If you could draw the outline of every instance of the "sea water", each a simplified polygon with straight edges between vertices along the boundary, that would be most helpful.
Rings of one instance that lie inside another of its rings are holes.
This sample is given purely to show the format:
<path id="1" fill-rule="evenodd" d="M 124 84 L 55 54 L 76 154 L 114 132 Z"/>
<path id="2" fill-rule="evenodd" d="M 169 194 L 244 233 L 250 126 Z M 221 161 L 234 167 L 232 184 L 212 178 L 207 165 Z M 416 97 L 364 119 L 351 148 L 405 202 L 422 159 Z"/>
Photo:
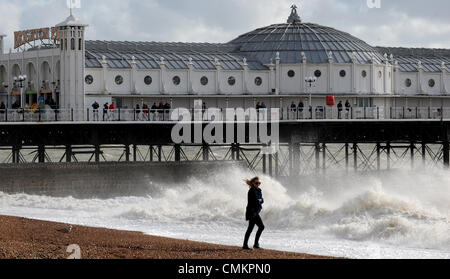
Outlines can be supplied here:
<path id="1" fill-rule="evenodd" d="M 261 177 L 263 193 L 266 202 L 261 215 L 267 227 L 260 242 L 263 248 L 305 253 L 354 258 L 450 258 L 450 174 L 446 170 L 401 170 L 356 174 L 339 171 L 299 178 L 283 184 L 266 176 Z M 233 167 L 212 174 L 195 176 L 180 185 L 162 185 L 164 190 L 138 197 L 118 197 L 110 199 L 77 199 L 70 197 L 59 198 L 46 196 L 0 193 L 0 214 L 82 225 L 143 232 L 147 234 L 221 244 L 241 246 L 246 228 L 245 211 L 248 187 L 242 181 L 255 175 L 249 171 Z"/>

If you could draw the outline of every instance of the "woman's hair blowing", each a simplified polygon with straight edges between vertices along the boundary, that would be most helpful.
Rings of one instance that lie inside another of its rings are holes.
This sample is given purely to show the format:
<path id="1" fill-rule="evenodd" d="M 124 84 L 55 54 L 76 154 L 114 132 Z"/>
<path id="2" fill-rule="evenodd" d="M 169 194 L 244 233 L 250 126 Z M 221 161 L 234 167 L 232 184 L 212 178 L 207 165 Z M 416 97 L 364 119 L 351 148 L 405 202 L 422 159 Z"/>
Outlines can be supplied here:
<path id="1" fill-rule="evenodd" d="M 256 182 L 260 180 L 259 177 L 255 177 L 249 180 L 247 179 L 246 178 L 245 182 L 249 187 L 253 187 L 255 183 Z"/>

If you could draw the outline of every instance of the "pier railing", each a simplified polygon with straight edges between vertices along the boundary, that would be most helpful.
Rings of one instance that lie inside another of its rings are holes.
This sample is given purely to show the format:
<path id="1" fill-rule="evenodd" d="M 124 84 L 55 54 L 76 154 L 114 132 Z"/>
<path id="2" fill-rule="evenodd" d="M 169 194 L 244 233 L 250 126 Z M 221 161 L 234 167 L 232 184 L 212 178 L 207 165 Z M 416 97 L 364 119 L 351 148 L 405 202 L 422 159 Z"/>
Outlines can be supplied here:
<path id="1" fill-rule="evenodd" d="M 0 122 L 74 122 L 78 121 L 99 122 L 127 121 L 130 122 L 163 122 L 172 121 L 171 116 L 174 110 L 128 109 L 116 109 L 108 110 L 100 109 L 96 110 L 90 109 L 83 110 L 69 109 L 0 109 Z M 386 109 L 379 107 L 355 107 L 338 109 L 321 106 L 307 108 L 297 108 L 289 107 L 280 109 L 279 118 L 282 121 L 313 120 L 369 120 L 398 119 L 437 120 L 450 119 L 450 108 L 436 107 L 391 107 Z M 192 109 L 190 111 L 191 120 L 198 120 L 199 116 L 204 121 L 221 121 L 226 119 L 226 114 L 225 109 L 218 109 L 214 111 L 206 110 L 196 110 Z M 246 116 L 246 120 L 272 120 L 271 109 L 260 109 L 258 110 L 252 110 Z M 180 119 L 187 116 L 180 113 L 176 119 Z"/>

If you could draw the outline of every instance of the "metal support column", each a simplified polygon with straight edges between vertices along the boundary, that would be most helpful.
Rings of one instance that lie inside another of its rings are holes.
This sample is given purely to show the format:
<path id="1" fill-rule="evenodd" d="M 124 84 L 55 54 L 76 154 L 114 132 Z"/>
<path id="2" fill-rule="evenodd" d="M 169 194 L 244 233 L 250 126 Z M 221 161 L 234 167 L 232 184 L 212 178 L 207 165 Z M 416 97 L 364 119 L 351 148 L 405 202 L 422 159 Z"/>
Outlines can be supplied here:
<path id="1" fill-rule="evenodd" d="M 125 146 L 125 158 L 126 162 L 129 162 L 130 160 L 130 146 L 131 145 L 127 144 Z"/>
<path id="2" fill-rule="evenodd" d="M 292 142 L 290 142 L 288 148 L 288 152 L 289 168 L 289 176 L 292 176 L 294 168 L 292 167 L 294 166 L 293 163 L 293 146 L 294 146 Z"/>
<path id="3" fill-rule="evenodd" d="M 354 164 L 354 170 L 357 171 L 358 169 L 358 147 L 357 143 L 355 143 L 353 144 L 353 148 Z"/>
<path id="4" fill-rule="evenodd" d="M 162 145 L 158 145 L 158 161 L 161 162 L 162 162 Z"/>
<path id="5" fill-rule="evenodd" d="M 263 170 L 263 174 L 266 174 L 267 172 L 267 167 L 266 154 L 263 154 L 262 156 Z"/>
<path id="6" fill-rule="evenodd" d="M 279 172 L 279 158 L 278 154 L 279 156 L 278 152 L 274 154 L 275 170 L 275 178 L 279 177 L 280 173 Z"/>
<path id="7" fill-rule="evenodd" d="M 153 162 L 154 160 L 154 150 L 153 145 L 150 145 L 149 148 L 149 158 L 150 162 Z"/>
<path id="8" fill-rule="evenodd" d="M 322 161 L 323 159 L 322 164 L 323 171 L 325 174 L 326 170 L 326 155 L 327 147 L 326 143 L 323 143 L 322 148 Z"/>
<path id="9" fill-rule="evenodd" d="M 95 161 L 96 163 L 100 162 L 100 145 L 95 145 L 95 152 L 94 150 L 95 156 Z"/>
<path id="10" fill-rule="evenodd" d="M 315 162 L 316 172 L 318 172 L 320 168 L 320 143 L 316 143 L 315 148 Z"/>
<path id="11" fill-rule="evenodd" d="M 203 156 L 203 161 L 209 161 L 209 145 L 207 144 L 203 144 L 202 150 Z"/>
<path id="12" fill-rule="evenodd" d="M 38 148 L 38 162 L 41 163 L 45 163 L 45 146 L 43 145 L 39 145 Z"/>
<path id="13" fill-rule="evenodd" d="M 133 144 L 133 161 L 136 162 L 137 162 L 137 145 L 135 144 Z"/>
<path id="14" fill-rule="evenodd" d="M 269 154 L 268 158 L 269 162 L 269 176 L 272 177 L 273 177 L 273 154 Z"/>
<path id="15" fill-rule="evenodd" d="M 381 170 L 381 144 L 379 143 L 377 143 L 377 169 L 378 171 Z"/>
<path id="16" fill-rule="evenodd" d="M 391 168 L 391 144 L 388 142 L 386 145 L 387 161 L 387 169 L 390 170 Z"/>
<path id="17" fill-rule="evenodd" d="M 20 162 L 20 147 L 18 146 L 13 146 L 12 149 L 12 160 L 13 164 L 19 164 Z"/>
<path id="18" fill-rule="evenodd" d="M 443 154 L 444 166 L 445 168 L 449 168 L 450 164 L 450 145 L 449 141 L 444 141 L 443 146 Z"/>
<path id="19" fill-rule="evenodd" d="M 177 144 L 174 148 L 175 148 L 175 160 L 176 162 L 180 162 L 181 160 L 181 146 Z"/>
<path id="20" fill-rule="evenodd" d="M 66 159 L 65 157 L 67 163 L 73 162 L 72 161 L 72 146 L 70 145 L 66 145 L 65 150 L 65 155 Z"/>
<path id="21" fill-rule="evenodd" d="M 301 144 L 299 143 L 293 143 L 292 146 L 293 168 L 293 172 L 291 172 L 291 176 L 298 176 L 300 173 L 300 159 Z"/>
<path id="22" fill-rule="evenodd" d="M 236 149 L 234 142 L 231 146 L 231 158 L 233 161 L 236 160 L 236 153 L 235 155 Z"/>
<path id="23" fill-rule="evenodd" d="M 422 144 L 422 161 L 424 167 L 426 164 L 426 144 L 424 141 Z"/>
<path id="24" fill-rule="evenodd" d="M 346 169 L 348 172 L 349 166 L 349 143 L 345 143 L 345 163 Z"/>
<path id="25" fill-rule="evenodd" d="M 410 148 L 410 156 L 411 164 L 411 168 L 414 169 L 415 163 L 415 144 L 413 143 L 411 143 Z"/>

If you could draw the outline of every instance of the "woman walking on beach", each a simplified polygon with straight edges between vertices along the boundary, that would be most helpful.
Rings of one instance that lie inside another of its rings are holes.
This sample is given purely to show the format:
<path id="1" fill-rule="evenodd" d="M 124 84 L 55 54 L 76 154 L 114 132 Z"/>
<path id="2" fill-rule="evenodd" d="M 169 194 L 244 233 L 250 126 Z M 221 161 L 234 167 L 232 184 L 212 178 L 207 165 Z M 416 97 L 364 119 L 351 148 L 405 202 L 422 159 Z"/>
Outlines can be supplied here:
<path id="1" fill-rule="evenodd" d="M 264 231 L 265 227 L 261 218 L 259 214 L 262 210 L 262 205 L 264 202 L 262 195 L 262 190 L 260 189 L 261 183 L 258 177 L 256 177 L 250 180 L 246 180 L 246 184 L 250 187 L 248 194 L 248 203 L 246 211 L 246 219 L 249 223 L 248 229 L 245 235 L 243 250 L 251 250 L 248 245 L 249 238 L 254 229 L 255 225 L 259 227 L 256 235 L 254 247 L 256 249 L 261 249 L 259 244 L 259 240 L 263 231 Z"/>

